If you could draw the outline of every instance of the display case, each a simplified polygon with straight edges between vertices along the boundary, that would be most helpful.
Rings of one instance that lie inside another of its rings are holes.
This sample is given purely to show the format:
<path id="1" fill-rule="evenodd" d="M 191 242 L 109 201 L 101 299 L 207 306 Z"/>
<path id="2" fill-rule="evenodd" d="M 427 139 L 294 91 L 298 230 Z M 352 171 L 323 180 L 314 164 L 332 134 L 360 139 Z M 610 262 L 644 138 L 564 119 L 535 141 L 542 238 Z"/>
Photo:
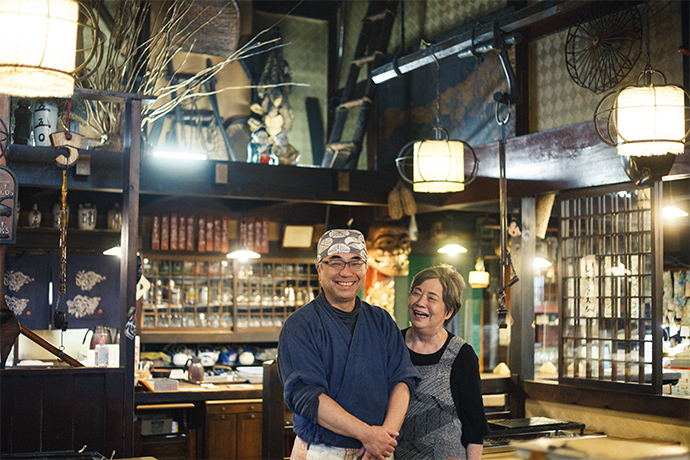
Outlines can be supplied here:
<path id="1" fill-rule="evenodd" d="M 223 256 L 180 256 L 150 255 L 143 258 L 143 273 L 151 287 L 144 291 L 140 317 L 140 329 L 143 342 L 193 342 L 274 341 L 286 317 L 300 306 L 315 298 L 319 291 L 318 276 L 313 261 L 309 259 L 263 259 L 259 261 L 245 262 L 229 260 Z"/>

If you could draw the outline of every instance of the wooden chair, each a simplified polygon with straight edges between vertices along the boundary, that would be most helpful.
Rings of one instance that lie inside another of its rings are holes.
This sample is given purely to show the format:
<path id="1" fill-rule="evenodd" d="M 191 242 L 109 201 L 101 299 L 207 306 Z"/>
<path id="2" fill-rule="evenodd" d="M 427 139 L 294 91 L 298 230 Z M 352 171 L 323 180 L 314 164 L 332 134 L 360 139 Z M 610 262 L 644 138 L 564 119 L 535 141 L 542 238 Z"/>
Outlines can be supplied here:
<path id="1" fill-rule="evenodd" d="M 284 460 L 289 451 L 291 443 L 294 439 L 291 428 L 291 423 L 285 423 L 291 421 L 291 414 L 285 405 L 283 388 L 279 378 L 277 362 L 273 360 L 263 362 L 263 385 L 262 426 L 262 460 Z"/>

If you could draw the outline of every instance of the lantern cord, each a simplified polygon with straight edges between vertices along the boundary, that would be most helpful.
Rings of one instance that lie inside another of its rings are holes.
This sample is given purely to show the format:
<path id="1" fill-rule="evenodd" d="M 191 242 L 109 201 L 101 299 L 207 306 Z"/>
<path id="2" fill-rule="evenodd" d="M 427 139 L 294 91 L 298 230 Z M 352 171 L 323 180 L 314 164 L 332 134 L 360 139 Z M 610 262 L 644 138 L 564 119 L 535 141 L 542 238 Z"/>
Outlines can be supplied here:
<path id="1" fill-rule="evenodd" d="M 433 44 L 432 47 L 432 55 L 434 59 L 435 64 L 436 94 L 436 137 L 438 141 L 440 138 L 441 125 L 440 106 L 440 64 L 433 50 Z"/>
<path id="2" fill-rule="evenodd" d="M 646 34 L 645 38 L 646 54 L 646 63 L 645 70 L 651 70 L 650 55 L 651 55 L 650 46 L 650 33 L 649 10 L 649 1 L 645 1 L 645 22 Z"/>

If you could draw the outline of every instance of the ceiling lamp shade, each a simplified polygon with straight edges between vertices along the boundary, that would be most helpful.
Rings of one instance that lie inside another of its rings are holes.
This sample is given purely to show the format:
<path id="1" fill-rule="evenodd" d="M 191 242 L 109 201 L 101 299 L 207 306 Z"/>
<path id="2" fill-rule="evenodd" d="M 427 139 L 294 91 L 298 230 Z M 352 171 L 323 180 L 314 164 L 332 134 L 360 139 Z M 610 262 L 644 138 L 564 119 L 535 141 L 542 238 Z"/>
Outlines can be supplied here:
<path id="1" fill-rule="evenodd" d="M 413 185 L 413 192 L 432 193 L 443 193 L 460 192 L 477 176 L 478 160 L 474 151 L 470 145 L 460 140 L 450 140 L 449 133 L 441 126 L 440 99 L 440 80 L 439 76 L 440 66 L 435 54 L 431 53 L 435 63 L 436 89 L 436 113 L 435 126 L 431 129 L 435 136 L 426 140 L 409 142 L 401 149 L 395 161 L 399 173 L 402 179 Z M 474 165 L 469 180 L 465 180 L 464 166 L 465 147 L 470 151 L 474 160 Z M 413 146 L 412 156 L 408 153 L 410 146 Z M 408 178 L 412 169 L 412 179 Z"/>
<path id="2" fill-rule="evenodd" d="M 414 192 L 433 193 L 446 193 L 464 191 L 464 142 L 455 140 L 425 140 L 415 142 L 413 148 L 413 188 Z"/>
<path id="3" fill-rule="evenodd" d="M 548 268 L 552 266 L 552 263 L 548 260 L 542 257 L 535 257 L 533 261 L 533 267 L 536 269 Z"/>
<path id="4" fill-rule="evenodd" d="M 485 267 L 483 259 L 479 257 L 475 265 L 475 270 L 469 272 L 468 282 L 472 288 L 485 288 L 489 286 L 490 280 L 490 274 L 485 271 Z"/>
<path id="5" fill-rule="evenodd" d="M 649 83 L 642 85 L 632 86 L 628 86 L 606 95 L 598 105 L 595 115 L 595 127 L 600 138 L 606 143 L 617 147 L 618 154 L 624 156 L 661 156 L 670 153 L 676 155 L 683 153 L 687 136 L 686 123 L 690 109 L 687 103 L 688 95 L 682 88 L 672 85 L 666 85 L 666 80 L 663 74 L 652 69 L 647 69 L 640 75 Z M 650 82 L 653 74 L 662 75 L 664 85 L 655 85 Z"/>
<path id="6" fill-rule="evenodd" d="M 485 288 L 489 286 L 490 280 L 490 274 L 485 271 L 470 271 L 468 279 L 469 283 L 472 288 Z"/>
<path id="7" fill-rule="evenodd" d="M 662 86 L 630 86 L 622 89 L 617 98 L 618 130 L 618 151 L 619 155 L 635 156 L 664 155 L 668 153 L 682 154 L 684 150 L 684 140 L 687 135 L 685 128 L 685 109 L 684 104 L 685 94 L 683 89 L 672 85 Z"/>
<path id="8" fill-rule="evenodd" d="M 455 243 L 447 244 L 437 250 L 440 253 L 447 254 L 451 256 L 454 256 L 458 254 L 467 252 L 467 248 Z"/>
<path id="9" fill-rule="evenodd" d="M 74 77 L 72 73 L 75 69 L 79 4 L 71 0 L 5 0 L 0 3 L 0 80 L 0 93 L 22 97 L 70 97 L 74 91 Z"/>
<path id="10" fill-rule="evenodd" d="M 685 141 L 690 131 L 686 128 L 690 112 L 689 97 L 687 92 L 678 86 L 668 85 L 664 74 L 653 69 L 650 63 L 650 43 L 649 2 L 645 2 L 646 37 L 646 66 L 638 77 L 636 85 L 627 86 L 604 96 L 597 106 L 594 117 L 594 123 L 597 134 L 605 143 L 617 147 L 618 154 L 624 157 L 657 157 L 669 154 L 677 155 L 684 153 Z M 655 77 L 660 77 L 662 84 L 658 85 L 653 82 Z"/>
<path id="11" fill-rule="evenodd" d="M 666 206 L 662 209 L 662 217 L 669 219 L 681 218 L 682 217 L 686 217 L 690 214 L 676 206 L 670 205 Z"/>
<path id="12" fill-rule="evenodd" d="M 226 257 L 230 259 L 236 259 L 245 262 L 251 259 L 257 259 L 261 257 L 259 253 L 245 248 L 241 248 L 227 254 Z"/>
<path id="13" fill-rule="evenodd" d="M 474 151 L 470 145 L 461 140 L 449 140 L 446 130 L 440 127 L 442 135 L 438 135 L 439 128 L 434 128 L 437 133 L 434 139 L 410 142 L 401 149 L 396 160 L 396 166 L 402 179 L 411 184 L 414 192 L 429 193 L 449 193 L 463 191 L 476 177 L 479 162 Z M 465 177 L 465 154 L 467 150 L 473 156 L 474 164 L 469 176 Z M 412 146 L 412 154 L 407 153 Z"/>

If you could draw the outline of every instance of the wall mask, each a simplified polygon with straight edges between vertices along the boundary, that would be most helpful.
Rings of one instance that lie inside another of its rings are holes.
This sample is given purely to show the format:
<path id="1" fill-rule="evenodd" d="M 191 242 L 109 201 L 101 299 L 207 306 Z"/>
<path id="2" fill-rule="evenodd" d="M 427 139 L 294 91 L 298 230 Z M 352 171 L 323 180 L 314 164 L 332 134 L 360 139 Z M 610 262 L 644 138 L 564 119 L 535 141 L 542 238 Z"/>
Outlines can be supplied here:
<path id="1" fill-rule="evenodd" d="M 409 263 L 408 256 L 411 251 L 411 241 L 409 236 L 408 229 L 404 225 L 392 222 L 375 222 L 369 229 L 366 241 L 368 254 L 368 262 L 369 266 L 384 275 L 394 277 L 403 276 L 407 276 L 409 272 Z"/>

